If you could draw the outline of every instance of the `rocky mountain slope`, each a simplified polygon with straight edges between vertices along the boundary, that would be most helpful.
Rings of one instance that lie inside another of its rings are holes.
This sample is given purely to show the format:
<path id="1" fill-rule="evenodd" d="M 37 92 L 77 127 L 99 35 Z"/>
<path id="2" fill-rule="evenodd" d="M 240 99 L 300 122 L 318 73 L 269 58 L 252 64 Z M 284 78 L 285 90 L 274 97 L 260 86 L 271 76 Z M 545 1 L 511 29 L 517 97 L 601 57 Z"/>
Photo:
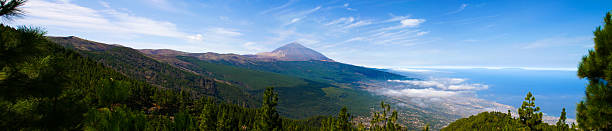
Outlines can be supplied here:
<path id="1" fill-rule="evenodd" d="M 283 46 L 276 49 L 271 52 L 268 52 L 258 53 L 254 55 L 249 55 L 249 57 L 262 60 L 266 60 L 287 61 L 307 61 L 311 60 L 328 61 L 333 62 L 333 60 L 328 58 L 322 54 L 316 51 L 306 47 L 296 42 L 294 42 Z"/>

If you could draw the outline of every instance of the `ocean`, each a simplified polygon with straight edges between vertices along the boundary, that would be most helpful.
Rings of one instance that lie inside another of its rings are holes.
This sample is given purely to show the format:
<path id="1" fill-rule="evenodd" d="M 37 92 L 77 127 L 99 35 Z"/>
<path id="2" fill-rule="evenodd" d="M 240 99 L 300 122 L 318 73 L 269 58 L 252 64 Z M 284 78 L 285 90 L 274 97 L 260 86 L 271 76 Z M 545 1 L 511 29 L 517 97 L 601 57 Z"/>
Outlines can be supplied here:
<path id="1" fill-rule="evenodd" d="M 540 107 L 542 112 L 548 115 L 555 116 L 560 116 L 562 108 L 566 108 L 567 118 L 575 118 L 576 114 L 576 104 L 580 102 L 584 96 L 585 87 L 588 82 L 586 80 L 577 78 L 576 71 L 560 70 L 531 70 L 518 68 L 504 69 L 506 68 L 496 69 L 485 68 L 465 69 L 433 69 L 420 68 L 416 69 L 392 70 L 398 73 L 408 76 L 427 79 L 436 78 L 456 78 L 465 79 L 466 83 L 487 85 L 488 88 L 474 91 L 475 97 L 482 99 L 512 106 L 516 108 L 520 107 L 527 93 L 530 92 L 535 95 L 535 104 Z"/>

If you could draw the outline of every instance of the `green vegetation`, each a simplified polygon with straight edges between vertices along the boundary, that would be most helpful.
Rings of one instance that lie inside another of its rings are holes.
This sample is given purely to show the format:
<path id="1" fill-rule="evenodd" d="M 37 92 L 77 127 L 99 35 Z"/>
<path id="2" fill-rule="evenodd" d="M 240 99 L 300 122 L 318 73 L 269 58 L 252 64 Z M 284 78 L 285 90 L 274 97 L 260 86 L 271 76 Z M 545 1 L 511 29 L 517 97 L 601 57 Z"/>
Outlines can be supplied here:
<path id="1" fill-rule="evenodd" d="M 263 130 L 270 131 L 274 131 L 281 130 L 282 128 L 282 124 L 279 113 L 277 112 L 275 107 L 277 106 L 278 102 L 278 93 L 274 92 L 272 87 L 270 87 L 265 90 L 263 97 L 263 104 L 261 108 L 261 112 L 259 113 L 260 121 L 258 124 L 258 129 Z"/>
<path id="2" fill-rule="evenodd" d="M 232 104 L 227 104 L 216 98 L 199 95 L 193 88 L 168 88 L 156 86 L 129 77 L 102 64 L 85 57 L 75 51 L 63 47 L 48 40 L 39 29 L 24 28 L 16 29 L 2 25 L 0 29 L 1 53 L 3 58 L 0 62 L 2 69 L 0 83 L 1 96 L 0 105 L 0 128 L 10 130 L 259 130 L 318 130 L 321 126 L 321 121 L 330 117 L 321 116 L 303 120 L 293 120 L 281 117 L 276 108 L 281 94 L 268 87 L 264 92 L 262 108 L 248 108 Z M 347 113 L 345 108 L 341 114 Z"/>
<path id="3" fill-rule="evenodd" d="M 468 118 L 463 118 L 451 123 L 446 127 L 442 129 L 443 131 L 448 130 L 448 131 L 463 130 L 539 130 L 566 131 L 577 130 L 573 128 L 569 128 L 569 125 L 564 121 L 566 120 L 565 113 L 565 109 L 563 109 L 562 115 L 556 125 L 551 125 L 542 122 L 542 113 L 537 111 L 541 109 L 535 105 L 535 97 L 529 92 L 526 96 L 520 109 L 518 109 L 519 115 L 518 119 L 511 116 L 510 110 L 508 110 L 508 113 L 494 112 L 483 112 L 476 115 L 471 116 Z"/>
<path id="4" fill-rule="evenodd" d="M 130 48 L 117 46 L 108 45 L 81 39 L 76 37 L 49 37 L 50 40 L 63 46 L 77 51 L 88 58 L 104 64 L 106 66 L 124 74 L 129 77 L 141 81 L 145 81 L 148 83 L 166 88 L 178 89 L 183 88 L 189 88 L 195 92 L 197 92 L 196 95 L 211 96 L 231 103 L 244 104 L 251 107 L 257 105 L 257 101 L 253 101 L 252 97 L 237 87 L 213 80 L 213 79 L 180 69 L 166 63 L 163 63 L 142 54 L 138 51 Z"/>
<path id="5" fill-rule="evenodd" d="M 165 88 L 152 85 L 126 76 L 97 62 L 81 56 L 81 54 L 53 43 L 46 38 L 41 30 L 23 27 L 16 29 L 0 24 L 0 55 L 4 59 L 0 60 L 1 73 L 0 83 L 0 128 L 8 130 L 195 130 L 201 128 L 203 130 L 256 129 L 254 125 L 260 120 L 258 115 L 261 109 L 243 107 L 231 104 L 219 103 L 219 99 L 202 96 L 190 88 Z M 319 129 L 315 120 L 291 120 L 278 117 L 287 128 L 296 129 Z M 271 110 L 276 107 L 270 106 Z M 284 128 L 278 128 L 284 130 L 289 130 Z"/>
<path id="6" fill-rule="evenodd" d="M 562 109 L 561 115 L 556 125 L 550 125 L 542 123 L 542 113 L 537 111 L 541 109 L 535 106 L 535 99 L 529 91 L 519 111 L 519 119 L 512 118 L 509 111 L 507 115 L 499 112 L 484 112 L 474 116 L 460 119 L 452 123 L 442 130 L 536 130 L 558 130 L 562 131 L 569 130 L 577 130 L 576 128 L 583 130 L 612 130 L 612 84 L 609 82 L 612 81 L 612 45 L 612 12 L 608 12 L 604 18 L 604 23 L 603 27 L 598 27 L 594 32 L 594 50 L 589 50 L 589 54 L 583 57 L 578 68 L 578 77 L 589 79 L 589 84 L 586 88 L 584 100 L 577 104 L 577 117 L 578 127 L 572 123 L 571 128 L 566 122 L 566 115 L 565 108 Z"/>
<path id="7" fill-rule="evenodd" d="M 329 84 L 288 75 L 248 69 L 226 65 L 218 64 L 207 61 L 203 61 L 193 57 L 183 56 L 177 56 L 177 58 L 191 64 L 182 67 L 203 74 L 209 74 L 210 77 L 230 82 L 243 87 L 244 92 L 252 93 L 250 95 L 255 96 L 261 94 L 262 90 L 269 86 L 273 86 L 281 93 L 278 97 L 284 101 L 280 101 L 279 110 L 281 115 L 293 118 L 305 118 L 318 115 L 328 115 L 335 114 L 340 107 L 345 106 L 354 107 L 351 111 L 360 115 L 367 115 L 370 111 L 369 106 L 377 103 L 381 99 L 375 96 L 371 95 L 366 91 L 355 89 L 342 88 Z M 252 99 L 259 100 L 257 97 Z M 307 109 L 302 107 L 310 107 Z"/>
<path id="8" fill-rule="evenodd" d="M 212 63 L 206 61 L 202 61 L 198 59 L 193 57 L 181 56 L 177 56 L 178 60 L 179 59 L 192 64 L 190 64 L 184 67 L 192 70 L 201 74 L 209 74 L 211 77 L 234 83 L 243 86 L 248 90 L 263 90 L 267 87 L 271 86 L 279 88 L 290 87 L 303 86 L 314 82 L 306 80 L 301 78 L 284 75 L 276 73 L 252 70 L 236 67 Z M 325 87 L 330 85 L 321 84 L 318 88 Z"/>
<path id="9" fill-rule="evenodd" d="M 0 88 L 0 128 L 7 130 L 264 130 L 268 131 L 277 130 L 408 130 L 405 126 L 399 124 L 398 112 L 383 102 L 379 103 L 381 110 L 370 112 L 368 106 L 379 99 L 355 89 L 337 87 L 338 84 L 356 84 L 363 80 L 405 79 L 401 76 L 366 68 L 339 63 L 318 61 L 287 61 L 238 64 L 221 61 L 202 61 L 192 57 L 180 57 L 176 58 L 186 62 L 185 69 L 155 60 L 127 47 L 112 46 L 71 37 L 67 38 L 48 38 L 44 36 L 45 32 L 37 28 L 23 27 L 15 28 L 0 24 Z M 585 100 L 578 104 L 577 113 L 578 128 L 582 130 L 610 130 L 612 123 L 612 96 L 610 92 L 612 76 L 612 30 L 612 16 L 609 12 L 604 19 L 605 25 L 596 29 L 594 33 L 595 48 L 585 56 L 579 66 L 578 76 L 589 80 Z M 543 123 L 540 108 L 535 105 L 535 98 L 529 91 L 519 111 L 518 118 L 513 118 L 510 113 L 486 112 L 457 120 L 441 130 L 577 130 L 573 123 L 571 127 L 566 122 L 566 111 L 562 110 L 561 116 L 555 126 Z M 0 17 L 9 20 L 24 14 L 19 8 L 26 0 L 0 0 Z M 355 114 L 372 114 L 368 123 L 354 123 L 352 114 L 346 106 L 353 108 Z M 336 110 L 343 105 L 336 117 L 318 115 L 335 114 Z M 428 123 L 422 130 L 430 130 Z M 307 118 L 300 120 L 289 118 Z"/>
<path id="10" fill-rule="evenodd" d="M 372 115 L 372 119 L 370 120 L 371 130 L 379 131 L 388 130 L 405 130 L 404 127 L 400 126 L 397 122 L 398 118 L 398 114 L 396 110 L 392 111 L 390 105 L 386 104 L 382 101 L 381 101 L 380 105 L 382 109 L 382 111 L 374 112 Z"/>
<path id="11" fill-rule="evenodd" d="M 535 106 L 535 97 L 529 91 L 523 102 L 521 106 L 518 110 L 519 116 L 519 120 L 528 127 L 534 129 L 536 125 L 538 125 L 542 123 L 542 115 L 544 115 L 540 112 L 540 108 Z"/>
<path id="12" fill-rule="evenodd" d="M 285 61 L 265 62 L 239 63 L 220 60 L 222 61 L 209 61 L 209 62 L 228 65 L 240 67 L 255 70 L 271 72 L 293 76 L 301 77 L 302 78 L 327 83 L 332 83 L 355 84 L 352 82 L 356 82 L 364 80 L 377 80 L 400 79 L 405 79 L 405 77 L 403 76 L 374 69 L 345 64 L 337 62 L 315 61 Z"/>
<path id="13" fill-rule="evenodd" d="M 332 117 L 328 118 L 329 119 L 322 120 L 322 125 L 321 129 L 323 130 L 334 131 L 344 130 L 345 131 L 351 130 L 353 129 L 351 121 L 352 120 L 352 116 L 347 112 L 347 108 L 345 107 L 343 107 L 340 112 L 336 118 Z"/>
<path id="14" fill-rule="evenodd" d="M 0 17 L 1 17 L 8 20 L 12 20 L 13 17 L 19 17 L 23 15 L 24 13 L 24 11 L 18 7 L 23 6 L 26 1 L 27 0 L 13 0 L 9 1 L 5 0 L 0 0 Z"/>
<path id="15" fill-rule="evenodd" d="M 594 50 L 589 50 L 589 54 L 583 57 L 578 68 L 578 76 L 581 78 L 587 78 L 589 81 L 589 85 L 587 85 L 584 100 L 577 105 L 577 117 L 578 127 L 584 130 L 612 130 L 612 84 L 609 82 L 612 81 L 612 15 L 609 11 L 604 18 L 604 23 L 603 27 L 598 27 L 594 32 Z"/>
<path id="16" fill-rule="evenodd" d="M 557 127 L 561 130 L 568 130 L 570 128 L 566 121 L 567 117 L 566 116 L 565 108 L 563 108 L 562 111 L 561 115 L 557 123 L 556 124 Z M 573 125 L 572 128 L 574 128 Z"/>
<path id="17" fill-rule="evenodd" d="M 483 112 L 476 115 L 474 115 L 467 118 L 463 118 L 455 121 L 456 122 L 451 123 L 446 127 L 441 130 L 443 131 L 467 130 L 525 130 L 529 129 L 518 120 L 513 118 L 509 115 L 505 113 L 497 112 Z"/>

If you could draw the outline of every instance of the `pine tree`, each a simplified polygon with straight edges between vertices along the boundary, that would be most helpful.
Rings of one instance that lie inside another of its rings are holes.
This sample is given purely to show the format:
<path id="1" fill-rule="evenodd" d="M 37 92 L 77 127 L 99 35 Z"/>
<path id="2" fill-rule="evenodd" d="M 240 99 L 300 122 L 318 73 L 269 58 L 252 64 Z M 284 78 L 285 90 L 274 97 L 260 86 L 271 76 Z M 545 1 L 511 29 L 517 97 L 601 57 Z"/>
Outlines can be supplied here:
<path id="1" fill-rule="evenodd" d="M 540 108 L 535 106 L 535 98 L 532 94 L 531 92 L 528 92 L 521 106 L 518 110 L 519 116 L 520 121 L 524 124 L 532 129 L 535 129 L 536 125 L 538 125 L 543 122 L 542 121 L 542 113 L 540 112 Z"/>
<path id="2" fill-rule="evenodd" d="M 385 104 L 384 101 L 381 101 L 380 105 L 382 109 L 382 111 L 378 112 L 373 112 L 372 114 L 372 118 L 370 121 L 370 125 L 371 125 L 370 129 L 375 130 L 403 130 L 403 127 L 398 124 L 397 122 L 398 118 L 398 114 L 396 110 L 391 110 L 391 106 L 389 104 Z M 391 113 L 390 115 L 388 114 Z"/>
<path id="3" fill-rule="evenodd" d="M 208 98 L 202 110 L 202 112 L 199 117 L 200 117 L 199 125 L 199 129 L 202 130 L 215 130 L 216 128 L 217 116 L 217 112 L 214 110 L 217 110 L 214 105 L 213 100 L 210 98 Z"/>
<path id="4" fill-rule="evenodd" d="M 566 122 L 567 116 L 566 118 L 566 113 L 565 108 L 563 108 L 561 114 L 561 115 L 557 123 L 556 124 L 557 128 L 560 130 L 567 130 L 569 129 L 569 125 Z"/>
<path id="5" fill-rule="evenodd" d="M 263 104 L 261 108 L 260 115 L 259 129 L 262 130 L 270 131 L 274 131 L 281 130 L 282 128 L 282 121 L 276 109 L 276 108 L 278 101 L 278 93 L 274 92 L 274 88 L 273 87 L 269 87 L 265 89 L 263 97 Z"/>
<path id="6" fill-rule="evenodd" d="M 24 13 L 24 12 L 20 7 L 24 5 L 27 0 L 9 0 L 11 1 L 4 0 L 0 0 L 0 17 L 4 17 L 3 18 L 8 20 L 12 20 L 13 17 L 19 17 L 23 15 Z"/>
<path id="7" fill-rule="evenodd" d="M 343 107 L 338 115 L 338 119 L 337 121 L 336 128 L 343 131 L 348 131 L 352 129 L 352 125 L 350 122 L 352 118 L 348 112 L 346 107 Z"/>
<path id="8" fill-rule="evenodd" d="M 595 31 L 593 32 L 594 36 L 593 40 L 595 45 L 593 50 L 589 50 L 588 55 L 584 56 L 578 67 L 578 76 L 581 78 L 586 78 L 589 80 L 589 84 L 586 88 L 584 100 L 577 105 L 577 117 L 578 127 L 584 130 L 612 130 L 612 83 L 610 83 L 612 80 L 612 15 L 609 11 L 604 18 L 604 23 L 603 27 L 597 27 Z"/>

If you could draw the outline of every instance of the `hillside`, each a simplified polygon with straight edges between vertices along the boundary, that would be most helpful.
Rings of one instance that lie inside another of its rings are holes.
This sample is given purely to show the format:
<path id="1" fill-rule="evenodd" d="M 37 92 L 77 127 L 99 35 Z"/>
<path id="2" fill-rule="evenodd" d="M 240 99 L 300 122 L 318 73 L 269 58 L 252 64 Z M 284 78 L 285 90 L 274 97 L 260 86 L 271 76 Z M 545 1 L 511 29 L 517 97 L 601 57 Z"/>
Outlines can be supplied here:
<path id="1" fill-rule="evenodd" d="M 339 84 L 343 86 L 364 86 L 363 82 L 378 81 L 385 81 L 389 79 L 410 79 L 404 76 L 388 72 L 381 70 L 363 67 L 338 62 L 334 62 L 331 60 L 305 60 L 283 61 L 276 60 L 272 61 L 265 59 L 259 59 L 249 55 L 224 54 L 212 53 L 189 53 L 185 54 L 184 52 L 179 53 L 154 53 L 159 50 L 141 49 L 140 51 L 145 54 L 156 59 L 177 65 L 189 65 L 182 60 L 174 59 L 178 56 L 191 56 L 207 62 L 244 68 L 254 70 L 277 73 L 316 81 L 326 83 Z M 294 51 L 285 48 L 290 48 L 290 49 L 299 47 L 300 50 L 314 50 L 292 43 L 274 50 L 277 51 Z M 292 53 L 295 54 L 302 54 L 300 53 Z M 171 51 L 174 52 L 180 52 L 178 51 Z M 327 59 L 327 57 L 321 56 Z"/>
<path id="2" fill-rule="evenodd" d="M 197 74 L 188 70 L 182 70 L 166 63 L 163 63 L 142 54 L 138 51 L 130 48 L 120 46 L 104 44 L 83 39 L 72 36 L 70 37 L 48 37 L 48 39 L 67 48 L 75 49 L 81 54 L 104 65 L 124 74 L 133 79 L 144 81 L 162 87 L 176 89 L 184 87 L 193 89 L 203 95 L 214 96 L 227 101 L 240 102 L 246 102 L 252 106 L 256 105 L 250 96 L 240 91 L 237 87 L 225 84 L 221 81 L 216 80 L 203 76 Z"/>
<path id="3" fill-rule="evenodd" d="M 84 49 L 92 48 L 83 48 L 92 45 L 96 47 L 102 47 L 111 53 L 113 48 L 122 48 L 126 53 L 114 53 L 116 57 L 132 61 L 139 59 L 130 57 L 146 55 L 141 61 L 159 61 L 172 67 L 166 69 L 180 70 L 223 83 L 214 85 L 231 85 L 228 91 L 222 91 L 215 95 L 225 101 L 257 107 L 261 101 L 261 94 L 265 87 L 274 86 L 279 92 L 279 114 L 291 118 L 306 118 L 319 115 L 333 115 L 343 106 L 349 107 L 350 112 L 365 119 L 369 119 L 371 107 L 382 100 L 395 102 L 394 98 L 387 98 L 373 94 L 365 89 L 372 88 L 369 86 L 378 86 L 387 79 L 411 79 L 402 76 L 374 69 L 350 65 L 337 62 L 319 61 L 263 61 L 233 54 L 201 53 L 188 53 L 170 50 L 138 50 L 138 51 L 125 47 L 111 45 L 73 38 L 75 40 L 69 44 Z M 450 115 L 445 110 L 424 108 L 413 106 L 398 107 L 402 123 L 410 125 L 410 129 L 418 129 L 423 122 L 431 123 L 434 128 L 439 128 L 449 121 L 455 119 L 455 115 Z M 97 50 L 79 50 L 84 54 L 96 54 Z M 117 61 L 112 57 L 106 57 L 108 62 Z M 136 74 L 137 79 L 143 77 Z M 243 98 L 249 101 L 243 102 Z M 135 54 L 133 55 L 122 55 L 124 54 Z M 96 43 L 101 45 L 90 44 Z M 132 66 L 137 68 L 142 67 Z"/>
<path id="4" fill-rule="evenodd" d="M 359 114 L 367 114 L 369 110 L 368 106 L 373 105 L 382 100 L 364 91 L 348 89 L 338 89 L 338 87 L 327 82 L 315 81 L 300 77 L 265 71 L 255 70 L 221 64 L 218 64 L 200 60 L 199 58 L 205 58 L 210 59 L 217 58 L 221 60 L 234 60 L 229 58 L 245 58 L 241 56 L 227 55 L 220 55 L 221 57 L 213 57 L 219 54 L 209 53 L 200 53 L 188 54 L 181 52 L 169 50 L 142 50 L 138 51 L 130 48 L 105 44 L 91 41 L 74 37 L 50 37 L 49 39 L 67 47 L 76 49 L 81 53 L 110 67 L 126 74 L 131 77 L 138 78 L 163 87 L 182 87 L 185 85 L 197 84 L 200 79 L 205 80 L 216 80 L 214 91 L 204 90 L 202 86 L 187 86 L 218 97 L 226 101 L 230 101 L 241 104 L 245 103 L 249 106 L 257 106 L 261 99 L 260 95 L 266 87 L 275 87 L 280 93 L 280 103 L 279 110 L 282 115 L 292 118 L 305 118 L 320 115 L 330 115 L 334 113 L 343 106 L 350 106 L 352 111 Z M 178 80 L 174 85 L 166 81 Z M 249 61 L 257 65 L 259 61 Z M 150 54 L 147 56 L 143 55 L 141 52 Z M 227 85 L 222 87 L 216 85 Z"/>
<path id="5" fill-rule="evenodd" d="M 0 36 L 11 36 L 9 37 L 0 37 L 0 56 L 8 59 L 0 59 L 0 90 L 0 128 L 8 130 L 154 130 L 228 130 L 240 128 L 246 130 L 263 129 L 257 123 L 262 122 L 261 109 L 245 107 L 221 102 L 226 100 L 203 96 L 201 92 L 196 89 L 187 87 L 169 88 L 152 85 L 147 82 L 132 78 L 123 73 L 91 59 L 92 57 L 84 57 L 82 51 L 77 52 L 71 48 L 65 48 L 49 40 L 38 29 L 24 28 L 18 30 L 0 24 Z M 279 117 L 272 118 L 279 123 L 273 123 L 281 130 L 319 130 L 321 119 L 328 119 L 328 115 L 301 120 L 296 120 Z M 76 46 L 89 50 L 111 50 L 115 47 L 83 41 L 91 46 Z M 268 102 L 264 106 L 275 109 L 275 103 Z M 274 88 L 267 88 L 269 92 L 274 92 Z M 225 86 L 214 86 L 219 89 Z M 276 96 L 265 96 L 271 98 Z"/>

